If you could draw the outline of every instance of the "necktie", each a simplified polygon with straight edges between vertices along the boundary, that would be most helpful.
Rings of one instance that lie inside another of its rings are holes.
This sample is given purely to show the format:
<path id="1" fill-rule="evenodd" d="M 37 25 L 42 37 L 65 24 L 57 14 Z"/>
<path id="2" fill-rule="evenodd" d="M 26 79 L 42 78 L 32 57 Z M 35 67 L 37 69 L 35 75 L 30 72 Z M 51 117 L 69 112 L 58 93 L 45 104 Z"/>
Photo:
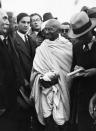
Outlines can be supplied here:
<path id="1" fill-rule="evenodd" d="M 29 53 L 30 51 L 30 46 L 29 42 L 28 37 L 29 36 L 25 35 L 25 45 L 28 51 Z"/>
<path id="2" fill-rule="evenodd" d="M 6 46 L 6 38 L 4 38 L 3 41 Z"/>
<path id="3" fill-rule="evenodd" d="M 29 36 L 25 35 L 25 44 L 27 48 L 29 45 L 28 37 Z"/>
<path id="4" fill-rule="evenodd" d="M 11 47 L 11 46 L 10 42 L 8 38 L 4 38 L 3 41 L 4 44 L 7 48 L 8 52 L 12 53 L 10 52 L 12 52 Z"/>
<path id="5" fill-rule="evenodd" d="M 9 39 L 5 38 L 3 40 L 4 45 L 8 48 L 8 40 Z"/>

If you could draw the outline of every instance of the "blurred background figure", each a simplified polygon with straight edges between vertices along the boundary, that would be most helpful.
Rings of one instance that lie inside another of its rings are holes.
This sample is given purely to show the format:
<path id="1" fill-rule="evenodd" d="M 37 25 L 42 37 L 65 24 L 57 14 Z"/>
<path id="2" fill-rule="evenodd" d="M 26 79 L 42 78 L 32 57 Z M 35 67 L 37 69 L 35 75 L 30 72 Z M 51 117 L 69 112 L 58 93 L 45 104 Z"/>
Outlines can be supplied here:
<path id="1" fill-rule="evenodd" d="M 52 13 L 51 12 L 47 12 L 43 14 L 43 22 L 44 22 L 50 19 L 57 19 L 57 17 L 53 17 Z"/>
<path id="2" fill-rule="evenodd" d="M 74 5 L 77 5 L 79 1 L 80 0 L 75 0 L 74 3 Z"/>
<path id="3" fill-rule="evenodd" d="M 85 11 L 87 14 L 87 12 L 89 8 L 90 7 L 84 6 L 81 8 L 81 11 Z"/>
<path id="4" fill-rule="evenodd" d="M 0 1 L 0 8 L 2 8 L 2 4 L 1 0 Z"/>
<path id="5" fill-rule="evenodd" d="M 43 40 L 43 36 L 41 30 L 42 21 L 42 17 L 37 13 L 34 13 L 30 15 L 30 25 L 31 27 L 29 31 L 28 30 L 28 35 L 31 36 L 32 39 L 36 45 L 36 47 L 40 45 L 41 44 Z"/>
<path id="6" fill-rule="evenodd" d="M 18 28 L 17 21 L 17 19 L 13 12 L 7 12 L 9 23 L 9 30 L 10 34 L 14 37 L 15 34 Z"/>
<path id="7" fill-rule="evenodd" d="M 13 12 L 9 11 L 7 11 L 8 18 L 9 22 L 10 22 L 13 16 Z"/>
<path id="8" fill-rule="evenodd" d="M 68 35 L 68 32 L 70 28 L 70 23 L 69 22 L 65 22 L 63 23 L 62 24 L 62 28 L 60 33 L 61 35 L 62 36 L 67 39 L 73 44 L 75 44 L 77 41 L 76 37 L 74 40 L 74 38 L 70 38 Z"/>
<path id="9" fill-rule="evenodd" d="M 66 22 L 62 23 L 63 30 L 62 28 L 61 32 L 61 36 L 66 37 L 64 38 L 69 39 L 68 34 L 68 32 L 70 28 L 70 23 L 69 22 Z"/>
<path id="10" fill-rule="evenodd" d="M 90 7 L 84 6 L 81 8 L 81 11 L 84 11 L 88 14 L 89 18 L 95 18 L 96 20 L 96 7 L 88 8 Z M 96 37 L 96 27 L 94 27 L 92 31 L 94 36 Z"/>
<path id="11" fill-rule="evenodd" d="M 14 37 L 15 37 L 16 32 L 18 29 L 17 20 L 16 16 L 13 16 L 10 22 L 9 29 L 10 34 Z"/>
<path id="12" fill-rule="evenodd" d="M 14 17 L 13 15 L 12 20 L 10 24 L 10 28 L 11 28 L 13 32 L 18 30 L 17 19 L 15 15 Z"/>

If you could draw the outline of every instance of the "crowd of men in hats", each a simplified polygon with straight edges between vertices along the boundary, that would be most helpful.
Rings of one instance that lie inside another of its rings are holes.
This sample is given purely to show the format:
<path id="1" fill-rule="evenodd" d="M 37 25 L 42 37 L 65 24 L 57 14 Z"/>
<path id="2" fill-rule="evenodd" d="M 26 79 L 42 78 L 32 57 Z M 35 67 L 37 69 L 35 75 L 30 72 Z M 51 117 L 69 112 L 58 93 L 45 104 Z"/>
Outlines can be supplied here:
<path id="1" fill-rule="evenodd" d="M 69 22 L 66 21 L 62 23 L 60 23 L 58 18 L 53 16 L 51 12 L 47 12 L 43 14 L 43 18 L 39 13 L 34 13 L 30 15 L 24 12 L 19 13 L 15 18 L 12 12 L 7 12 L 0 7 L 0 131 L 54 131 L 96 131 L 96 28 L 96 7 L 90 8 L 84 5 L 79 12 L 73 15 Z"/>

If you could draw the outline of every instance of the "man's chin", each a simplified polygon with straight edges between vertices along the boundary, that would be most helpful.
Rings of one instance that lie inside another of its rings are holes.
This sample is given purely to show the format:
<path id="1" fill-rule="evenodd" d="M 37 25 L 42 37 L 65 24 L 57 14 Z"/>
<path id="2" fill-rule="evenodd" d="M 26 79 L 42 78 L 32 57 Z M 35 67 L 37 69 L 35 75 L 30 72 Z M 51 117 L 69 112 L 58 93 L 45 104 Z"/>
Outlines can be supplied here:
<path id="1" fill-rule="evenodd" d="M 4 34 L 7 34 L 9 30 L 5 29 L 3 31 Z"/>
<path id="2" fill-rule="evenodd" d="M 7 36 L 9 31 L 4 31 L 6 30 L 1 31 L 0 29 L 0 35 Z"/>

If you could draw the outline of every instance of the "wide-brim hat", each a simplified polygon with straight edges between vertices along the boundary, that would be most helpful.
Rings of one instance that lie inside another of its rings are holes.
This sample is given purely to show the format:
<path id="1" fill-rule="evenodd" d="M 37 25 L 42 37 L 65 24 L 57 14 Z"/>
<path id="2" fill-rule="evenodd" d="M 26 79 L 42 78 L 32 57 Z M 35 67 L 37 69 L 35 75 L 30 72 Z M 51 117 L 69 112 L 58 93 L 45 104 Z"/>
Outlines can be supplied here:
<path id="1" fill-rule="evenodd" d="M 71 25 L 69 30 L 68 35 L 70 38 L 76 38 L 81 36 L 85 34 L 96 26 L 96 18 L 89 18 L 86 12 L 84 11 L 82 11 L 78 13 L 73 16 L 70 21 L 70 25 Z"/>
<path id="2" fill-rule="evenodd" d="M 50 19 L 57 19 L 57 17 L 53 17 L 53 16 L 51 12 L 46 12 L 48 13 L 44 13 L 43 16 L 43 22 L 44 22 Z"/>

